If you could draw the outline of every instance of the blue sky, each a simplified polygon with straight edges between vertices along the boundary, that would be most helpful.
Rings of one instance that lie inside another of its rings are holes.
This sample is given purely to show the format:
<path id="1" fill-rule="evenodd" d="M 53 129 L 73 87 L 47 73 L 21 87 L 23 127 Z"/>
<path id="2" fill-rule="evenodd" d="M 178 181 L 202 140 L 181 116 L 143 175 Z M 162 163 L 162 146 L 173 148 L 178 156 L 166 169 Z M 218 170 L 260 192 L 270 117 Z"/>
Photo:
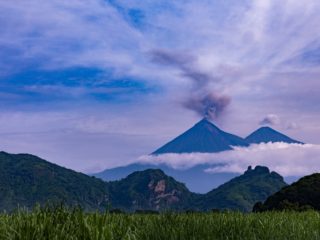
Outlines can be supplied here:
<path id="1" fill-rule="evenodd" d="M 50 1 L 32 0 L 2 1 L 0 4 L 0 119 L 1 149 L 10 152 L 29 152 L 65 166 L 81 171 L 90 172 L 131 162 L 141 155 L 149 153 L 173 137 L 190 127 L 202 117 L 195 107 L 186 107 L 186 102 L 197 99 L 203 95 L 214 93 L 215 99 L 230 99 L 213 121 L 226 130 L 245 136 L 258 127 L 266 118 L 274 128 L 305 142 L 319 144 L 320 80 L 320 2 L 315 0 L 305 2 L 292 0 L 238 1 L 224 1 L 190 0 L 186 1 L 112 0 L 54 0 Z M 198 82 L 205 77 L 205 83 Z"/>

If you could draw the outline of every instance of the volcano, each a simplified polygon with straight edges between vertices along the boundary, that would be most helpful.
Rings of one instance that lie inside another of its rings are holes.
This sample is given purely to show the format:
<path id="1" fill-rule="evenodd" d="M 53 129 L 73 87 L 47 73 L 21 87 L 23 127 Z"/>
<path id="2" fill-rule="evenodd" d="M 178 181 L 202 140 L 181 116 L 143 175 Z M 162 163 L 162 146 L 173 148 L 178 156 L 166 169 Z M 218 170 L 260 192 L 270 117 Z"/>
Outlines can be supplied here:
<path id="1" fill-rule="evenodd" d="M 210 153 L 219 152 L 232 149 L 232 146 L 248 146 L 248 143 L 242 138 L 232 134 L 223 131 L 216 126 L 211 122 L 208 119 L 204 118 L 188 130 L 152 153 L 154 155 L 169 153 L 191 153 L 195 152 L 206 153 Z"/>
<path id="2" fill-rule="evenodd" d="M 193 126 L 193 127 L 152 153 L 154 155 L 159 155 L 167 153 L 214 153 L 228 150 L 232 150 L 233 146 L 238 146 L 247 147 L 251 143 L 274 142 L 301 143 L 301 142 L 294 140 L 279 132 L 270 128 L 266 127 L 261 128 L 251 134 L 245 139 L 226 132 L 220 129 L 207 119 L 204 118 Z M 148 169 L 158 168 L 162 170 L 167 174 L 182 182 L 186 183 L 187 187 L 191 190 L 198 193 L 205 193 L 218 186 L 239 175 L 240 174 L 229 172 L 215 173 L 213 174 L 205 170 L 213 166 L 209 164 L 200 164 L 187 169 L 176 169 L 164 163 L 162 164 L 157 164 L 136 162 L 136 163 L 125 166 L 108 169 L 93 175 L 104 180 L 109 181 L 119 180 L 127 176 L 134 171 L 142 171 Z"/>
<path id="3" fill-rule="evenodd" d="M 294 143 L 303 144 L 302 142 L 295 140 L 273 129 L 269 127 L 262 127 L 255 131 L 245 138 L 246 141 L 251 144 L 255 143 L 257 144 L 262 143 L 275 142 Z"/>

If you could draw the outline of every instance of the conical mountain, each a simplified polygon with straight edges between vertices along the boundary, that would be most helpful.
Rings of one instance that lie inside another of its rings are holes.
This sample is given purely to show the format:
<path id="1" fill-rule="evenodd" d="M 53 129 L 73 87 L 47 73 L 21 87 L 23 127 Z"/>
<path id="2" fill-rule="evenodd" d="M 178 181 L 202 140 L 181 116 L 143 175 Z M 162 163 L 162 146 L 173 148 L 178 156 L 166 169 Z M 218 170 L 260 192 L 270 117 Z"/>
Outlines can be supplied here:
<path id="1" fill-rule="evenodd" d="M 260 143 L 275 142 L 294 143 L 298 143 L 302 144 L 302 142 L 300 142 L 289 137 L 269 127 L 262 127 L 255 131 L 245 138 L 246 141 L 251 144 L 254 143 Z"/>
<path id="2" fill-rule="evenodd" d="M 232 149 L 232 146 L 246 146 L 248 145 L 245 140 L 237 136 L 223 131 L 216 126 L 205 118 L 193 126 L 193 127 L 163 146 L 154 152 L 152 154 L 177 153 L 186 153 L 199 152 L 206 153 L 219 152 Z"/>

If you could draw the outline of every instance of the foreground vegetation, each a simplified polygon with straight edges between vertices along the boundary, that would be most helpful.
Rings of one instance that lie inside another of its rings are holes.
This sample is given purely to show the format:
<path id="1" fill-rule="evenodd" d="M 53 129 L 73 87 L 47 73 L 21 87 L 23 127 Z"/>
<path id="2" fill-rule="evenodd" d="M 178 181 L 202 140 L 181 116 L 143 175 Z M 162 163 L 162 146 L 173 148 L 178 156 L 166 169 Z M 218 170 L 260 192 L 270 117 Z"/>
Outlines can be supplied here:
<path id="1" fill-rule="evenodd" d="M 0 215 L 0 239 L 149 239 L 251 239 L 320 239 L 320 214 L 314 211 L 302 212 L 270 212 L 245 214 L 232 212 L 220 213 L 181 213 L 147 214 L 85 213 L 81 210 L 68 210 L 64 208 L 58 208 L 54 210 L 37 208 L 31 212 L 23 211 L 19 211 L 9 214 L 4 213 Z"/>

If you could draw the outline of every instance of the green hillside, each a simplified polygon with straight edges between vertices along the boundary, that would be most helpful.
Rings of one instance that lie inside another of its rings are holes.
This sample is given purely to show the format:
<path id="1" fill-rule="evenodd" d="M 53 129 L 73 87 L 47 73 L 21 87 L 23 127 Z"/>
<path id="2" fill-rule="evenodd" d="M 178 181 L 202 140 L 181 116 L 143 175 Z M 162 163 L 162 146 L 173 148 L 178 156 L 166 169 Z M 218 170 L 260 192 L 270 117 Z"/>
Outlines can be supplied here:
<path id="1" fill-rule="evenodd" d="M 316 173 L 302 178 L 298 181 L 289 186 L 282 189 L 278 192 L 271 196 L 263 203 L 257 203 L 254 208 L 254 211 L 280 210 L 304 210 L 312 208 L 316 210 L 320 210 L 320 174 Z"/>
<path id="2" fill-rule="evenodd" d="M 283 177 L 278 174 L 274 172 L 270 172 L 267 167 L 258 166 L 253 169 L 252 170 L 250 166 L 247 171 L 242 175 L 233 179 L 217 188 L 209 192 L 202 197 L 197 204 L 202 210 L 219 209 L 227 209 L 245 211 L 247 212 L 252 210 L 252 208 L 256 202 L 260 201 L 264 201 L 267 197 L 283 188 L 286 184 L 283 179 Z"/>
<path id="3" fill-rule="evenodd" d="M 109 190 L 111 203 L 112 207 L 131 211 L 139 209 L 160 210 L 186 210 L 209 211 L 213 209 L 217 209 L 221 210 L 226 209 L 242 211 L 246 212 L 251 211 L 255 203 L 259 201 L 264 201 L 267 197 L 276 192 L 286 185 L 283 179 L 279 174 L 272 172 L 266 167 L 257 166 L 254 170 L 250 168 L 242 175 L 233 179 L 217 188 L 205 194 L 196 194 L 189 191 L 184 184 L 178 182 L 164 174 L 162 170 L 148 170 L 132 173 L 126 178 L 119 181 L 109 183 Z"/>
<path id="4" fill-rule="evenodd" d="M 281 176 L 265 167 L 257 167 L 253 170 L 249 169 L 242 175 L 231 180 L 206 194 L 196 194 L 189 191 L 183 183 L 178 182 L 173 178 L 166 175 L 162 170 L 152 169 L 132 173 L 127 177 L 119 181 L 107 182 L 55 165 L 35 156 L 27 154 L 10 154 L 0 151 L 0 209 L 10 211 L 18 207 L 32 208 L 37 203 L 44 205 L 48 203 L 55 204 L 62 203 L 67 206 L 80 206 L 86 210 L 104 210 L 108 208 L 119 209 L 126 211 L 147 210 L 164 211 L 169 210 L 184 211 L 189 210 L 208 211 L 212 209 L 227 209 L 245 211 L 250 211 L 255 203 L 259 201 L 264 201 L 267 197 L 276 192 L 286 185 Z"/>
<path id="5" fill-rule="evenodd" d="M 127 210 L 139 210 L 143 209 L 154 210 L 179 210 L 188 209 L 192 203 L 192 199 L 196 194 L 190 192 L 183 183 L 177 182 L 175 179 L 164 174 L 163 170 L 153 169 L 149 169 L 144 171 L 135 172 L 131 174 L 126 178 L 122 180 L 109 183 L 110 198 L 112 207 Z"/>
<path id="6" fill-rule="evenodd" d="M 18 206 L 32 208 L 37 202 L 43 205 L 49 202 L 53 204 L 63 203 L 69 206 L 74 206 L 78 205 L 88 210 L 103 209 L 107 206 L 107 191 L 106 184 L 100 180 L 59 166 L 48 162 L 35 156 L 27 154 L 9 154 L 4 152 L 0 152 L 0 210 L 10 210 L 14 209 Z"/>

